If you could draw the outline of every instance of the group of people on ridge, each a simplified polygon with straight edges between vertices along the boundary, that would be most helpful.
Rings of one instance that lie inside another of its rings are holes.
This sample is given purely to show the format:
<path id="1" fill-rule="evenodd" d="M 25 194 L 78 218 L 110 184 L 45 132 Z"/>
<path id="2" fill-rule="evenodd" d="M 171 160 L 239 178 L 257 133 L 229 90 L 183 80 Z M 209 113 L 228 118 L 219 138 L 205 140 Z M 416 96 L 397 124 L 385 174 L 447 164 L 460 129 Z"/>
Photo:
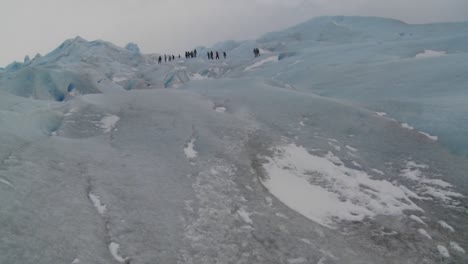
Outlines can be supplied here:
<path id="1" fill-rule="evenodd" d="M 214 59 L 218 60 L 220 59 L 220 55 L 218 51 L 214 52 L 216 53 L 214 54 L 213 51 L 208 51 L 207 54 L 208 59 L 214 60 Z M 223 56 L 225 60 L 227 56 L 226 52 L 223 52 Z M 216 55 L 215 59 L 214 56 L 215 55 Z"/>
<path id="2" fill-rule="evenodd" d="M 165 53 L 164 58 L 164 62 L 175 60 L 176 57 L 173 55 L 166 55 Z M 158 59 L 158 64 L 161 64 L 162 62 L 162 58 L 163 60 L 162 56 L 159 56 Z M 179 54 L 178 58 L 180 59 L 181 57 Z"/>
<path id="3" fill-rule="evenodd" d="M 197 51 L 196 49 L 192 51 L 186 51 L 185 54 L 185 58 L 196 58 L 197 56 Z"/>
<path id="4" fill-rule="evenodd" d="M 220 54 L 217 50 L 214 54 L 213 51 L 207 51 L 207 56 L 209 60 L 215 60 L 213 59 L 219 60 L 220 58 Z M 185 54 L 185 58 L 196 58 L 197 56 L 197 51 L 196 49 L 192 51 L 186 51 Z M 164 62 L 175 60 L 176 57 L 173 55 L 166 55 L 165 53 L 164 58 Z M 258 48 L 253 48 L 253 52 L 256 58 L 260 56 L 260 51 Z M 159 55 L 158 60 L 158 64 L 161 64 L 162 62 L 163 57 Z M 226 52 L 222 52 L 222 54 L 225 60 L 227 58 L 227 54 Z M 179 53 L 178 57 L 180 60 L 181 56 Z"/>
<path id="5" fill-rule="evenodd" d="M 175 60 L 176 57 L 173 55 L 166 55 L 166 54 L 163 56 L 159 56 L 158 59 L 158 64 L 161 64 L 164 57 L 164 62 Z M 215 60 L 213 59 L 219 60 L 220 58 L 220 54 L 217 50 L 214 54 L 213 51 L 208 51 L 207 54 L 208 59 Z M 196 58 L 197 56 L 197 51 L 196 49 L 192 51 L 186 51 L 185 54 L 185 58 Z M 222 52 L 222 54 L 225 60 L 227 58 L 227 54 L 226 52 Z M 181 57 L 180 53 L 178 56 L 179 60 Z"/>

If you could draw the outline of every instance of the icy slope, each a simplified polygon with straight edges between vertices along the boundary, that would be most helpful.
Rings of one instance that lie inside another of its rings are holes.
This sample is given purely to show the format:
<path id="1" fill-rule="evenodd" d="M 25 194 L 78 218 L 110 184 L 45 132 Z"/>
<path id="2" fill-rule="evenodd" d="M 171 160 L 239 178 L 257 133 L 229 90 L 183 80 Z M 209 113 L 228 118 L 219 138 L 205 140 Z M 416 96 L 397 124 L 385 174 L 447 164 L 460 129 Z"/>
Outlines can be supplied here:
<path id="1" fill-rule="evenodd" d="M 223 42 L 215 46 L 216 50 L 228 52 L 228 60 L 209 61 L 204 58 L 208 48 L 199 48 L 200 57 L 157 65 L 157 54 L 143 55 L 133 43 L 122 49 L 104 41 L 68 40 L 50 54 L 10 65 L 0 72 L 0 237 L 0 263 L 324 263 L 467 263 L 467 221 L 468 159 L 452 152 L 466 149 L 466 76 L 466 24 L 408 25 L 398 21 L 377 18 L 328 17 L 315 19 L 282 32 L 269 34 L 257 41 Z M 262 57 L 253 58 L 253 47 L 261 47 Z"/>

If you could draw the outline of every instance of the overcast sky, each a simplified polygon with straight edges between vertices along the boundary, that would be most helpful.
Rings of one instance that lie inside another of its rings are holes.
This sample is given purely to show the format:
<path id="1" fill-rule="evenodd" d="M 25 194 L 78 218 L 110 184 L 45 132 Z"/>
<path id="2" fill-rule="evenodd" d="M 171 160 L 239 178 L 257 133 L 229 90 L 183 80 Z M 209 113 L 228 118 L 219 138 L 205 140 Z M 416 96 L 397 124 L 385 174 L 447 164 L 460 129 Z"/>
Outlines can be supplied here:
<path id="1" fill-rule="evenodd" d="M 178 53 L 199 45 L 209 46 L 219 41 L 230 39 L 240 40 L 257 38 L 264 33 L 283 29 L 316 16 L 329 15 L 355 15 L 378 16 L 395 18 L 411 23 L 422 23 L 448 21 L 468 21 L 468 0 L 0 0 L 0 34 L 1 38 L 0 55 L 0 66 L 5 66 L 14 60 L 22 61 L 25 55 L 33 56 L 37 53 L 45 54 L 53 49 L 66 39 L 79 35 L 88 40 L 103 39 L 122 46 L 129 42 L 136 42 L 144 53 L 159 52 L 171 52 Z"/>

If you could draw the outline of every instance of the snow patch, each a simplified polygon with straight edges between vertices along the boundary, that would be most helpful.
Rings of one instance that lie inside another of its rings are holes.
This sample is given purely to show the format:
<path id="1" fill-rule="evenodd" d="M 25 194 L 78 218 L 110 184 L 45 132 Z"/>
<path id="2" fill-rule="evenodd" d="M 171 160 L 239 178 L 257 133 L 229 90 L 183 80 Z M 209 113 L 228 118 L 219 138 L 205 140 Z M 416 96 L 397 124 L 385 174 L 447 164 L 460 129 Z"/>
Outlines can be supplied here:
<path id="1" fill-rule="evenodd" d="M 216 107 L 215 110 L 216 111 L 220 113 L 225 113 L 226 109 L 227 111 L 226 107 Z"/>
<path id="2" fill-rule="evenodd" d="M 420 131 L 418 131 L 419 133 L 425 136 L 429 139 L 434 140 L 432 141 L 436 141 L 438 140 L 438 136 L 433 136 L 427 133 Z"/>
<path id="3" fill-rule="evenodd" d="M 112 242 L 109 245 L 109 250 L 111 254 L 115 260 L 121 263 L 123 263 L 127 261 L 127 259 L 122 257 L 123 256 L 119 255 L 119 251 L 120 245 L 118 243 Z"/>
<path id="4" fill-rule="evenodd" d="M 439 222 L 438 220 L 438 224 L 443 228 L 451 232 L 455 232 L 455 229 L 444 221 L 440 220 Z"/>
<path id="5" fill-rule="evenodd" d="M 357 149 L 347 145 L 345 147 L 349 150 L 355 152 L 359 151 Z"/>
<path id="6" fill-rule="evenodd" d="M 449 183 L 439 179 L 423 179 L 421 182 L 435 186 L 438 186 L 442 188 L 449 188 L 453 187 L 452 184 Z"/>
<path id="7" fill-rule="evenodd" d="M 426 230 L 422 229 L 418 229 L 418 233 L 420 233 L 420 234 L 428 239 L 432 240 L 432 237 L 428 234 Z"/>
<path id="8" fill-rule="evenodd" d="M 244 69 L 244 72 L 252 71 L 256 69 L 264 64 L 271 62 L 278 61 L 278 56 L 273 56 L 266 58 L 253 64 L 249 66 Z"/>
<path id="9" fill-rule="evenodd" d="M 414 181 L 420 181 L 422 177 L 422 173 L 420 169 L 427 169 L 430 167 L 424 164 L 418 164 L 412 161 L 408 161 L 406 165 L 406 168 L 401 171 L 400 176 L 401 176 Z"/>
<path id="10" fill-rule="evenodd" d="M 91 193 L 88 194 L 90 200 L 91 200 L 94 206 L 99 213 L 99 214 L 103 216 L 105 213 L 107 209 L 106 207 L 107 206 L 102 203 L 101 202 L 100 197 Z"/>
<path id="11" fill-rule="evenodd" d="M 195 140 L 193 137 L 186 145 L 184 149 L 184 152 L 187 158 L 189 159 L 193 159 L 197 157 L 198 153 L 198 152 L 194 150 L 194 146 Z"/>
<path id="12" fill-rule="evenodd" d="M 415 128 L 406 123 L 401 123 L 401 125 L 400 123 L 401 127 L 411 130 L 415 130 L 413 129 Z"/>
<path id="13" fill-rule="evenodd" d="M 419 217 L 415 215 L 411 215 L 410 218 L 411 219 L 423 225 L 427 226 L 427 224 Z"/>
<path id="14" fill-rule="evenodd" d="M 333 163 L 335 165 L 343 165 L 343 162 L 336 156 L 331 152 L 329 151 L 324 157 L 329 161 Z"/>
<path id="15" fill-rule="evenodd" d="M 292 259 L 288 259 L 288 263 L 292 264 L 296 264 L 307 263 L 307 259 L 302 257 L 298 258 Z"/>
<path id="16" fill-rule="evenodd" d="M 425 50 L 424 52 L 416 54 L 415 58 L 427 58 L 438 57 L 446 55 L 448 53 L 445 51 L 439 51 L 429 50 Z"/>
<path id="17" fill-rule="evenodd" d="M 281 218 L 288 220 L 289 218 L 285 215 L 281 213 L 275 213 L 275 215 Z"/>
<path id="18" fill-rule="evenodd" d="M 377 169 L 372 169 L 370 170 L 376 173 L 381 175 L 385 175 L 386 174 L 382 171 Z"/>
<path id="19" fill-rule="evenodd" d="M 418 206 L 414 204 L 400 188 L 387 181 L 381 180 L 373 180 L 364 172 L 345 167 L 339 159 L 329 152 L 326 157 L 320 157 L 310 154 L 304 147 L 290 144 L 275 149 L 276 154 L 273 158 L 267 157 L 268 163 L 263 165 L 267 174 L 262 181 L 263 185 L 276 197 L 291 208 L 308 218 L 326 227 L 333 228 L 333 224 L 339 220 L 358 221 L 381 214 L 396 215 L 402 215 L 404 210 L 412 210 L 423 211 Z"/>
<path id="20" fill-rule="evenodd" d="M 424 189 L 424 193 L 440 200 L 444 202 L 448 203 L 454 199 L 452 198 L 461 198 L 465 197 L 461 194 L 456 192 L 444 190 L 432 187 L 433 186 L 425 186 Z"/>
<path id="21" fill-rule="evenodd" d="M 8 181 L 2 178 L 0 178 L 0 182 L 4 184 L 14 188 L 14 186 Z"/>
<path id="22" fill-rule="evenodd" d="M 104 132 L 107 133 L 112 131 L 116 125 L 116 123 L 121 119 L 117 116 L 113 115 L 108 115 L 104 117 L 103 117 L 100 122 L 100 126 L 103 130 L 104 128 Z"/>
<path id="23" fill-rule="evenodd" d="M 405 169 L 401 170 L 400 175 L 401 176 L 415 182 L 415 183 L 419 185 L 418 189 L 418 194 L 424 194 L 440 200 L 446 203 L 450 203 L 454 198 L 461 198 L 465 197 L 462 194 L 449 190 L 452 186 L 451 184 L 439 179 L 429 179 L 424 176 L 421 170 L 424 169 L 429 169 L 429 166 L 422 164 L 418 164 L 413 161 L 408 161 Z M 413 195 L 413 197 L 418 197 L 421 199 L 429 199 L 427 198 L 419 197 L 417 194 Z"/>
<path id="24" fill-rule="evenodd" d="M 328 142 L 329 145 L 333 147 L 336 151 L 341 151 L 341 147 L 336 145 L 331 142 Z"/>
<path id="25" fill-rule="evenodd" d="M 244 208 L 240 208 L 237 212 L 237 213 L 239 216 L 244 222 L 249 224 L 252 225 L 253 223 L 252 219 L 250 217 L 251 214 L 247 212 Z"/>
<path id="26" fill-rule="evenodd" d="M 386 116 L 388 114 L 384 112 L 376 112 L 376 115 L 382 117 Z"/>
<path id="27" fill-rule="evenodd" d="M 450 255 L 448 250 L 445 246 L 439 245 L 437 245 L 437 248 L 439 252 L 439 254 L 445 258 L 450 258 Z"/>
<path id="28" fill-rule="evenodd" d="M 402 191 L 411 198 L 419 200 L 423 200 L 423 198 L 419 196 L 419 195 L 412 191 L 410 189 L 403 185 L 401 185 L 399 186 Z"/>
<path id="29" fill-rule="evenodd" d="M 459 253 L 464 254 L 466 253 L 464 249 L 457 243 L 453 241 L 451 241 L 450 244 L 451 248 L 455 251 Z"/>
<path id="30" fill-rule="evenodd" d="M 76 260 L 75 258 L 71 264 L 77 264 L 81 262 L 77 257 Z"/>

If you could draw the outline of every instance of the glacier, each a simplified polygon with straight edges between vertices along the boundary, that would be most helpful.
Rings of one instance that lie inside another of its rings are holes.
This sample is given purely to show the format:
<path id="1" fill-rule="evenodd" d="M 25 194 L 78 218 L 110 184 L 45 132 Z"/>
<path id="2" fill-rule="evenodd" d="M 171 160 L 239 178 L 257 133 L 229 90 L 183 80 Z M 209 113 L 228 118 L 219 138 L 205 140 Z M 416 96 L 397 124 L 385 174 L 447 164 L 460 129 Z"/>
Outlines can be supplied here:
<path id="1" fill-rule="evenodd" d="M 316 18 L 283 31 L 268 33 L 256 40 L 220 42 L 212 47 L 197 47 L 198 57 L 157 64 L 158 54 L 143 54 L 134 42 L 122 48 L 105 41 L 88 41 L 80 37 L 67 40 L 50 53 L 10 64 L 0 71 L 0 263 L 132 263 L 466 263 L 468 246 L 468 139 L 468 22 L 412 25 L 386 18 L 337 16 Z M 228 59 L 206 60 L 208 50 L 227 51 Z M 254 59 L 252 49 L 260 48 L 261 56 Z"/>

